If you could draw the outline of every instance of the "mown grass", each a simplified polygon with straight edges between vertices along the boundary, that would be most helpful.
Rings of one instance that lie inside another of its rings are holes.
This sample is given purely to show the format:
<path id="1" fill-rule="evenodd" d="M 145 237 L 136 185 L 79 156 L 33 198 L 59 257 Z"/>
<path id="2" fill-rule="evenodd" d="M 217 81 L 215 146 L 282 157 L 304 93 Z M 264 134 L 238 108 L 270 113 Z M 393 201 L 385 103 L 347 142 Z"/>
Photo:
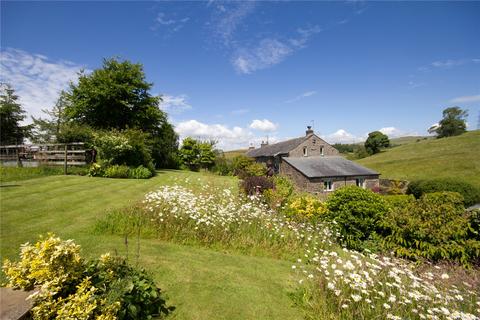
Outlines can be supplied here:
<path id="1" fill-rule="evenodd" d="M 407 143 L 372 156 L 362 159 L 356 161 L 362 165 L 375 170 L 381 173 L 381 178 L 408 180 L 440 178 L 454 178 L 468 182 L 480 188 L 480 130 L 468 132 L 462 135 L 448 138 L 422 140 L 418 142 Z"/>
<path id="2" fill-rule="evenodd" d="M 3 183 L 15 181 L 21 181 L 36 178 L 57 175 L 64 175 L 64 166 L 50 166 L 28 167 L 6 167 L 0 165 L 0 183 Z M 67 168 L 67 175 L 86 175 L 88 172 L 88 167 L 84 166 L 71 166 Z"/>
<path id="3" fill-rule="evenodd" d="M 144 197 L 145 193 L 162 185 L 187 184 L 190 189 L 200 188 L 209 181 L 217 185 L 236 187 L 237 179 L 230 177 L 221 177 L 208 174 L 179 171 L 160 171 L 156 177 L 147 180 L 113 179 L 72 176 L 49 176 L 29 180 L 11 179 L 0 188 L 1 225 L 0 230 L 0 254 L 2 261 L 6 258 L 17 259 L 20 244 L 28 241 L 33 242 L 39 235 L 52 231 L 64 239 L 72 238 L 81 245 L 85 256 L 94 257 L 106 251 L 126 255 L 127 251 L 131 262 L 137 263 L 137 238 L 130 236 L 127 247 L 123 236 L 94 232 L 96 223 L 110 212 L 136 204 Z M 243 256 L 237 253 L 166 242 L 158 239 L 142 239 L 138 240 L 140 251 L 138 263 L 152 272 L 158 284 L 165 292 L 168 303 L 176 308 L 170 319 L 301 319 L 301 311 L 293 306 L 288 294 L 293 290 L 289 261 L 264 257 Z"/>

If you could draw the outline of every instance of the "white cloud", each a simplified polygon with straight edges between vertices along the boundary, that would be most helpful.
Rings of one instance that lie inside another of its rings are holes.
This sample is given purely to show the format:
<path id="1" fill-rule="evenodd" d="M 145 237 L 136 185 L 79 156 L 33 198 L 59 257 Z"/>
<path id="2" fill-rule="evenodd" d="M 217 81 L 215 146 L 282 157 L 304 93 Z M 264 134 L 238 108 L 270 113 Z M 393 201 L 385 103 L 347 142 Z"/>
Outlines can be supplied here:
<path id="1" fill-rule="evenodd" d="M 397 128 L 393 127 L 385 127 L 378 130 L 379 131 L 384 134 L 388 136 L 390 138 L 394 138 L 409 135 L 409 134 Z"/>
<path id="2" fill-rule="evenodd" d="M 435 61 L 426 66 L 423 66 L 417 69 L 420 71 L 425 72 L 435 68 L 440 69 L 449 69 L 460 66 L 473 63 L 474 64 L 480 63 L 480 59 L 476 58 L 472 58 L 474 59 L 453 59 L 441 60 Z"/>
<path id="3" fill-rule="evenodd" d="M 255 9 L 256 3 L 253 1 L 232 1 L 230 2 L 220 2 L 216 3 L 214 15 L 212 23 L 213 27 L 213 31 L 216 36 L 219 37 L 223 45 L 230 47 L 231 45 L 236 31 L 245 18 Z"/>
<path id="4" fill-rule="evenodd" d="M 450 100 L 451 103 L 464 103 L 479 102 L 480 100 L 480 93 L 479 95 L 467 96 L 461 96 Z"/>
<path id="5" fill-rule="evenodd" d="M 351 143 L 355 143 L 361 141 L 361 138 L 357 137 L 343 129 L 340 129 L 335 132 L 327 135 L 322 135 L 322 138 L 326 140 L 329 143 L 346 143 L 344 144 Z"/>
<path id="6" fill-rule="evenodd" d="M 296 37 L 287 39 L 283 39 L 267 37 L 262 39 L 253 45 L 245 47 L 239 47 L 234 54 L 232 59 L 232 63 L 237 72 L 244 74 L 249 74 L 262 69 L 268 68 L 281 62 L 295 52 L 305 47 L 309 39 L 315 34 L 321 31 L 323 31 L 317 26 L 305 29 L 297 29 Z"/>
<path id="7" fill-rule="evenodd" d="M 2 82 L 9 83 L 15 90 L 23 107 L 29 115 L 37 116 L 44 116 L 40 109 L 49 109 L 53 106 L 57 99 L 61 90 L 66 89 L 71 81 L 76 81 L 78 78 L 78 73 L 83 67 L 72 62 L 60 60 L 54 62 L 44 55 L 34 54 L 18 49 L 8 48 L 0 52 L 0 78 Z"/>
<path id="8" fill-rule="evenodd" d="M 163 12 L 158 12 L 153 25 L 151 28 L 151 30 L 155 31 L 161 27 L 165 28 L 170 32 L 176 32 L 183 28 L 184 26 L 190 19 L 189 17 L 179 18 L 173 17 L 170 15 L 171 16 L 167 16 L 167 14 Z"/>
<path id="9" fill-rule="evenodd" d="M 183 94 L 177 96 L 165 95 L 161 96 L 162 100 L 160 107 L 163 110 L 168 113 L 179 113 L 192 109 L 191 105 L 187 102 L 188 96 Z"/>
<path id="10" fill-rule="evenodd" d="M 182 140 L 187 137 L 191 137 L 204 140 L 214 140 L 218 141 L 218 147 L 227 150 L 243 148 L 247 148 L 250 143 L 256 139 L 253 133 L 246 129 L 236 126 L 229 128 L 228 126 L 220 124 L 207 124 L 194 120 L 189 120 L 178 123 L 175 127 L 176 132 L 177 132 Z"/>
<path id="11" fill-rule="evenodd" d="M 253 120 L 249 127 L 252 129 L 253 129 L 266 132 L 270 132 L 275 131 L 278 127 L 278 125 L 273 123 L 270 121 L 266 119 L 262 120 L 254 119 L 256 120 Z"/>
<path id="12" fill-rule="evenodd" d="M 312 96 L 316 94 L 318 92 L 314 91 L 308 91 L 304 93 L 303 93 L 292 99 L 286 100 L 285 103 L 290 103 L 298 101 L 304 98 Z"/>

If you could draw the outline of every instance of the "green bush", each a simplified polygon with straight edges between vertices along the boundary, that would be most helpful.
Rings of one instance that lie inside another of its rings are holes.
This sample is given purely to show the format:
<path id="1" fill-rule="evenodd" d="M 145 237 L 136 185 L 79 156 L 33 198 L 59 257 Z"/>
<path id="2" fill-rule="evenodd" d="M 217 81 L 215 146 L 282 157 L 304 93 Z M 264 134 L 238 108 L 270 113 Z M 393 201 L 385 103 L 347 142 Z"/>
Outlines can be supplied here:
<path id="1" fill-rule="evenodd" d="M 386 195 L 382 197 L 387 201 L 391 208 L 403 208 L 411 203 L 415 201 L 415 197 L 412 195 Z"/>
<path id="2" fill-rule="evenodd" d="M 425 258 L 434 261 L 442 259 L 449 260 L 455 260 L 465 265 L 471 261 L 480 257 L 480 242 L 469 238 L 469 233 L 471 229 L 469 213 L 465 211 L 461 194 L 451 192 L 439 192 L 437 193 L 429 193 L 403 207 L 394 208 L 386 215 L 381 224 L 386 233 L 384 244 L 387 249 L 393 249 L 397 255 L 413 259 Z"/>
<path id="3" fill-rule="evenodd" d="M 359 249 L 365 247 L 365 241 L 372 240 L 379 229 L 378 223 L 389 210 L 388 203 L 379 195 L 371 191 L 354 186 L 347 186 L 336 191 L 327 199 L 326 203 L 328 211 L 325 216 L 327 220 L 333 221 L 342 237 L 342 241 L 348 248 Z"/>
<path id="4" fill-rule="evenodd" d="M 443 178 L 439 179 L 423 180 L 412 181 L 408 186 L 407 190 L 407 194 L 412 194 L 418 199 L 423 195 L 427 193 L 439 192 L 446 191 L 453 192 L 457 192 L 463 196 L 465 206 L 470 206 L 480 202 L 480 190 L 472 185 L 466 182 L 451 178 Z"/>
<path id="5" fill-rule="evenodd" d="M 270 208 L 276 210 L 285 208 L 290 199 L 294 193 L 294 186 L 292 181 L 286 177 L 278 175 L 275 175 L 273 178 L 274 188 L 265 190 L 263 194 L 266 201 Z"/>
<path id="6" fill-rule="evenodd" d="M 30 289 L 37 287 L 39 291 L 34 296 L 34 305 L 32 313 L 34 319 L 101 319 L 105 320 L 124 319 L 150 319 L 154 316 L 167 314 L 170 310 L 165 306 L 165 302 L 161 297 L 161 293 L 150 276 L 143 270 L 138 270 L 131 267 L 122 258 L 103 255 L 98 260 L 86 261 L 80 256 L 80 247 L 71 240 L 63 241 L 50 233 L 46 239 L 41 237 L 39 241 L 33 245 L 27 243 L 21 246 L 20 262 L 4 261 L 3 270 L 8 280 L 7 286 L 15 288 Z"/>
<path id="7" fill-rule="evenodd" d="M 98 152 L 98 159 L 108 165 L 123 165 L 135 167 L 142 165 L 154 172 L 154 166 L 152 160 L 151 151 L 150 147 L 147 143 L 149 135 L 139 130 L 129 129 L 121 131 L 115 130 L 96 133 L 94 143 L 95 147 Z"/>
<path id="8" fill-rule="evenodd" d="M 129 177 L 131 178 L 138 179 L 148 179 L 153 176 L 152 171 L 151 173 L 150 169 L 144 167 L 144 166 L 141 165 L 136 168 L 130 169 L 129 173 Z"/>
<path id="9" fill-rule="evenodd" d="M 232 159 L 232 166 L 233 174 L 240 177 L 242 179 L 246 177 L 257 176 L 264 176 L 267 172 L 265 164 L 255 162 L 255 159 L 242 155 L 238 155 Z"/>
<path id="10" fill-rule="evenodd" d="M 129 178 L 130 174 L 130 169 L 128 166 L 122 165 L 113 165 L 106 168 L 103 176 L 107 178 Z"/>
<path id="11" fill-rule="evenodd" d="M 215 162 L 212 171 L 216 173 L 217 174 L 224 176 L 232 175 L 233 171 L 231 163 L 223 156 L 217 155 L 215 159 Z"/>

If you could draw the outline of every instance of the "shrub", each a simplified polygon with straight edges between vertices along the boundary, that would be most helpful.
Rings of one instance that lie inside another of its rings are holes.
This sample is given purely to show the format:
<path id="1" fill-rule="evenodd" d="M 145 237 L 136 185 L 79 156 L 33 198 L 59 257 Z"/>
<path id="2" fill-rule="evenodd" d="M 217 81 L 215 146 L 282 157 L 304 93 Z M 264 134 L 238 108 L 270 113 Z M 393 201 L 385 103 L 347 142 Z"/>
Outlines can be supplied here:
<path id="1" fill-rule="evenodd" d="M 479 241 L 480 241 L 480 209 L 475 209 L 470 212 L 470 221 L 469 221 L 471 228 L 470 230 L 470 234 L 469 238 L 475 239 Z"/>
<path id="2" fill-rule="evenodd" d="M 270 207 L 275 210 L 285 208 L 286 204 L 287 204 L 294 193 L 294 186 L 291 180 L 286 177 L 277 175 L 272 178 L 274 183 L 273 189 L 269 189 L 265 190 L 263 194 L 266 201 Z"/>
<path id="3" fill-rule="evenodd" d="M 130 170 L 128 166 L 122 165 L 113 165 L 106 168 L 103 176 L 107 178 L 129 178 L 130 174 Z"/>
<path id="4" fill-rule="evenodd" d="M 42 319 L 148 319 L 155 315 L 167 314 L 169 310 L 165 306 L 165 302 L 161 297 L 161 293 L 151 278 L 142 270 L 138 270 L 131 267 L 121 258 L 104 255 L 98 260 L 86 261 L 80 257 L 80 247 L 71 240 L 63 241 L 50 233 L 46 239 L 41 237 L 39 241 L 33 245 L 27 243 L 21 246 L 20 261 L 16 263 L 6 260 L 3 269 L 8 279 L 8 286 L 23 289 L 31 289 L 35 286 L 39 291 L 34 296 L 33 319 Z"/>
<path id="5" fill-rule="evenodd" d="M 150 147 L 145 143 L 148 141 L 149 135 L 139 130 L 130 129 L 122 131 L 114 130 L 106 132 L 100 132 L 95 135 L 94 145 L 98 152 L 98 158 L 107 165 L 125 165 L 135 167 L 142 165 L 148 168 L 153 172 L 154 168 L 152 160 Z"/>
<path id="6" fill-rule="evenodd" d="M 212 171 L 219 175 L 226 176 L 233 174 L 233 170 L 231 165 L 227 159 L 222 155 L 217 155 L 215 159 L 215 163 L 212 169 Z"/>
<path id="7" fill-rule="evenodd" d="M 246 194 L 250 195 L 254 195 L 258 193 L 262 193 L 266 190 L 268 189 L 272 189 L 274 187 L 272 179 L 266 177 L 260 176 L 253 176 L 249 177 L 246 177 L 241 183 L 241 187 Z"/>
<path id="8" fill-rule="evenodd" d="M 261 163 L 257 163 L 254 159 L 243 155 L 240 155 L 233 158 L 232 163 L 232 167 L 234 175 L 238 176 L 242 179 L 246 177 L 253 176 L 264 176 L 267 170 L 265 165 Z"/>
<path id="9" fill-rule="evenodd" d="M 382 226 L 387 233 L 384 242 L 387 249 L 393 249 L 397 255 L 413 259 L 425 258 L 430 260 L 451 259 L 466 265 L 472 260 L 480 256 L 480 242 L 468 238 L 470 228 L 469 213 L 465 212 L 462 195 L 452 192 L 425 193 L 420 199 L 410 202 L 406 205 L 397 207 L 387 214 L 382 222 Z"/>
<path id="10" fill-rule="evenodd" d="M 318 199 L 310 195 L 302 196 L 296 198 L 290 203 L 285 211 L 286 215 L 294 219 L 303 220 L 315 220 L 326 213 L 327 211 L 326 205 Z"/>
<path id="11" fill-rule="evenodd" d="M 451 178 L 444 178 L 440 179 L 424 180 L 419 180 L 411 182 L 408 186 L 407 190 L 407 194 L 412 194 L 418 199 L 424 194 L 428 193 L 446 191 L 453 192 L 457 192 L 463 196 L 465 206 L 470 206 L 480 202 L 480 190 L 472 185 L 466 182 Z"/>
<path id="12" fill-rule="evenodd" d="M 354 186 L 347 186 L 336 191 L 328 198 L 326 203 L 328 211 L 326 218 L 331 221 L 335 222 L 346 246 L 350 248 L 359 249 L 364 247 L 364 241 L 371 240 L 375 235 L 378 230 L 378 223 L 389 210 L 387 202 L 379 195 L 371 191 Z"/>
<path id="13" fill-rule="evenodd" d="M 412 195 L 387 195 L 383 197 L 387 202 L 390 206 L 392 208 L 403 208 L 407 206 L 411 203 L 415 201 L 415 197 Z"/>
<path id="14" fill-rule="evenodd" d="M 147 179 L 151 177 L 153 175 L 150 169 L 144 167 L 144 166 L 141 165 L 136 168 L 130 169 L 129 173 L 129 177 L 131 178 L 138 179 Z"/>

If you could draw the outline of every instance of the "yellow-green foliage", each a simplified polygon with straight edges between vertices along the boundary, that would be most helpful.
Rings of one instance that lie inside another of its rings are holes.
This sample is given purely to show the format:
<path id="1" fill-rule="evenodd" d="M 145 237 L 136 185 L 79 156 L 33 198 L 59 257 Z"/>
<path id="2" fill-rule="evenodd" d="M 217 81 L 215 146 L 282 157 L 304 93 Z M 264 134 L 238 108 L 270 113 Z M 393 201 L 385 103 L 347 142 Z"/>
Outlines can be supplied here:
<path id="1" fill-rule="evenodd" d="M 51 233 L 45 238 L 41 237 L 40 241 L 32 245 L 28 243 L 21 246 L 20 262 L 5 261 L 3 269 L 9 281 L 6 286 L 24 289 L 35 289 L 32 313 L 34 319 L 65 319 L 69 320 L 80 319 L 88 320 L 93 319 L 109 320 L 122 319 L 150 319 L 152 315 L 157 315 L 168 312 L 164 305 L 165 301 L 161 299 L 160 291 L 146 274 L 127 265 L 123 259 L 111 257 L 108 253 L 97 260 L 85 261 L 80 257 L 80 247 L 71 240 L 63 241 Z"/>
<path id="2" fill-rule="evenodd" d="M 325 204 L 318 199 L 312 196 L 307 195 L 305 196 L 301 196 L 296 198 L 291 202 L 290 202 L 286 211 L 287 215 L 293 218 L 298 219 L 311 219 L 317 218 L 326 213 L 327 211 Z"/>
<path id="3" fill-rule="evenodd" d="M 40 241 L 32 245 L 28 243 L 22 245 L 20 255 L 21 261 L 16 263 L 10 262 L 7 258 L 2 269 L 10 280 L 8 284 L 10 287 L 19 288 L 30 290 L 35 286 L 44 286 L 56 291 L 61 290 L 65 283 L 76 281 L 81 276 L 82 268 L 82 260 L 80 256 L 80 246 L 74 244 L 72 240 L 63 241 L 59 238 L 50 233 L 44 240 L 41 236 Z"/>

